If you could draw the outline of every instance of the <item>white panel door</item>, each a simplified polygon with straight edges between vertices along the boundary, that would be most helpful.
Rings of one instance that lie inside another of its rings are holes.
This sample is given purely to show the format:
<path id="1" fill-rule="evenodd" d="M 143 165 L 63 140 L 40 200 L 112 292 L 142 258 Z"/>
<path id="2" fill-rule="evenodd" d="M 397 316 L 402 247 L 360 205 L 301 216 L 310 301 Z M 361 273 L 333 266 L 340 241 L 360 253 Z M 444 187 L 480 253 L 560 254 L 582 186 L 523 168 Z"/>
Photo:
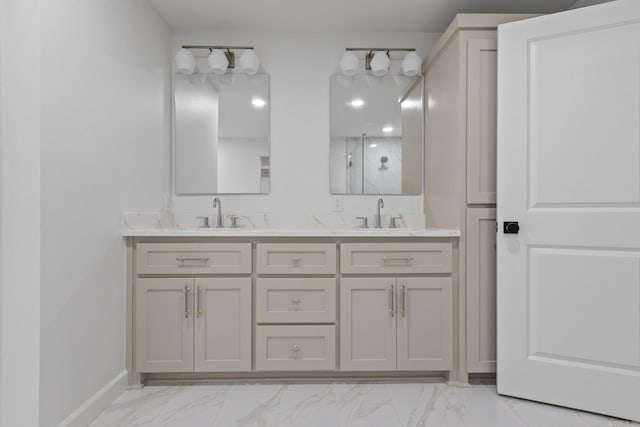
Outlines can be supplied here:
<path id="1" fill-rule="evenodd" d="M 506 394 L 640 421 L 640 1 L 623 0 L 499 26 L 498 64 L 498 252 L 498 393 Z M 503 221 L 519 221 L 520 234 L 504 234 Z"/>
<path id="2" fill-rule="evenodd" d="M 251 306 L 251 278 L 195 278 L 195 306 L 194 367 L 196 372 L 211 371 L 251 371 L 251 327 L 252 323 Z"/>

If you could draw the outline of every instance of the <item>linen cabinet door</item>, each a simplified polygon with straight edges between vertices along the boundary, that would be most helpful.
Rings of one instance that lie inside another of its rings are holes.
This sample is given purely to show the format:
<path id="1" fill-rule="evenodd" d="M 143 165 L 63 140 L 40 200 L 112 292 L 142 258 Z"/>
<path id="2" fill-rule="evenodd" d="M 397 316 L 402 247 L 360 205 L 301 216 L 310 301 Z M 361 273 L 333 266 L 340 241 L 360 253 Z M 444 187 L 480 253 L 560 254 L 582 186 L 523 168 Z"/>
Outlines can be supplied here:
<path id="1" fill-rule="evenodd" d="M 496 204 L 497 130 L 497 39 L 470 39 L 467 45 L 467 56 L 468 60 L 467 75 L 468 94 L 467 103 L 467 204 Z"/>
<path id="2" fill-rule="evenodd" d="M 496 372 L 496 228 L 496 208 L 468 208 L 467 213 L 467 259 L 466 264 L 467 298 L 467 364 L 469 373 L 491 373 Z"/>
<path id="3" fill-rule="evenodd" d="M 136 367 L 137 372 L 189 372 L 193 370 L 193 279 L 189 278 L 136 279 L 135 321 L 136 331 L 135 347 Z"/>
<path id="4" fill-rule="evenodd" d="M 340 284 L 340 293 L 341 297 L 340 306 L 340 355 L 341 364 L 340 369 L 344 371 L 359 371 L 396 370 L 396 329 L 395 294 L 395 278 L 342 278 Z"/>
<path id="5" fill-rule="evenodd" d="M 195 330 L 194 357 L 195 371 L 251 371 L 251 278 L 195 278 Z"/>
<path id="6" fill-rule="evenodd" d="M 397 370 L 449 370 L 453 368 L 453 321 L 452 280 L 448 277 L 398 277 L 397 282 L 397 299 L 398 303 L 397 332 Z"/>

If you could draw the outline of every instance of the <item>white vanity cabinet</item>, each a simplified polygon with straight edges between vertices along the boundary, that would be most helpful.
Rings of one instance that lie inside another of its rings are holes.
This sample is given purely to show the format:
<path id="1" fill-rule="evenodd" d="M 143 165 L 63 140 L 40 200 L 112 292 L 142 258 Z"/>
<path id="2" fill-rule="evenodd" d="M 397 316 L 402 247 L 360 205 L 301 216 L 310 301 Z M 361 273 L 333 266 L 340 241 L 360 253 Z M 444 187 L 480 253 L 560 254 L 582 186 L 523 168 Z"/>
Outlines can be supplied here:
<path id="1" fill-rule="evenodd" d="M 340 317 L 340 369 L 345 371 L 408 370 L 423 371 L 436 370 L 447 371 L 453 368 L 452 277 L 436 277 L 428 274 L 450 275 L 452 271 L 452 248 L 450 243 L 406 243 L 372 244 L 348 243 L 341 246 Z M 370 277 L 356 277 L 344 276 L 349 274 L 374 275 Z M 398 274 L 411 274 L 411 276 L 398 276 Z"/>
<path id="2" fill-rule="evenodd" d="M 299 371 L 336 370 L 335 350 L 336 346 L 335 324 L 336 320 L 336 285 L 337 243 L 258 243 L 256 247 L 256 308 L 255 367 L 258 371 Z"/>
<path id="3" fill-rule="evenodd" d="M 251 278 L 140 278 L 136 284 L 136 366 L 138 372 L 171 372 L 246 371 L 251 370 Z"/>
<path id="4" fill-rule="evenodd" d="M 246 371 L 251 370 L 252 295 L 251 269 L 251 243 L 139 243 L 135 249 L 136 268 L 134 280 L 134 301 L 133 320 L 135 335 L 133 348 L 136 373 Z M 220 277 L 233 273 L 246 277 Z"/>
<path id="5" fill-rule="evenodd" d="M 227 231 L 234 235 L 210 236 L 217 231 L 203 231 L 204 236 L 189 236 L 190 230 L 183 235 L 137 235 L 128 237 L 127 366 L 130 387 L 139 387 L 150 382 L 277 378 L 362 377 L 391 376 L 452 377 L 456 334 L 453 329 L 452 298 L 457 286 L 455 270 L 458 234 L 456 230 L 394 231 L 398 236 L 375 236 L 347 230 L 344 237 L 329 232 L 324 236 L 277 236 Z"/>

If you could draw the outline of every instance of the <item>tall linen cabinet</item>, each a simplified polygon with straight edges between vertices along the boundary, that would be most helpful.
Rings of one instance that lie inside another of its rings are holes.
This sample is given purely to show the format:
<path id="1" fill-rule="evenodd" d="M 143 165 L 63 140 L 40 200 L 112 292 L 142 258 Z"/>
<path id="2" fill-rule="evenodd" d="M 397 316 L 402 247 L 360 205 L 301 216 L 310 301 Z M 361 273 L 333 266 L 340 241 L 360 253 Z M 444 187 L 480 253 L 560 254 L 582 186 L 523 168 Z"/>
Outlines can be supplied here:
<path id="1" fill-rule="evenodd" d="M 456 382 L 468 383 L 468 374 L 496 373 L 496 251 L 496 110 L 497 88 L 497 25 L 534 16 L 509 14 L 458 14 L 422 65 L 425 76 L 425 185 L 424 210 L 428 227 L 461 229 L 459 268 L 459 288 L 454 296 L 454 326 L 460 331 L 455 363 L 460 372 Z"/>

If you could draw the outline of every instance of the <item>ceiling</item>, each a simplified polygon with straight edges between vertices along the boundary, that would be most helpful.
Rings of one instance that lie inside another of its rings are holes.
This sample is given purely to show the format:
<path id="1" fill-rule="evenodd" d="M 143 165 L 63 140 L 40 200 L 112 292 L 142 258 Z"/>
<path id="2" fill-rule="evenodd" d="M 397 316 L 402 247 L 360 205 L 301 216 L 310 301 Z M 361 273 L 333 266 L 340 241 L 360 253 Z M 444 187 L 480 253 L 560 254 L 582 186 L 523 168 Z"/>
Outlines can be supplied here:
<path id="1" fill-rule="evenodd" d="M 174 30 L 192 30 L 207 29 L 244 31 L 339 32 L 443 32 L 457 13 L 551 13 L 569 9 L 577 0 L 213 0 L 148 0 L 159 12 Z"/>

